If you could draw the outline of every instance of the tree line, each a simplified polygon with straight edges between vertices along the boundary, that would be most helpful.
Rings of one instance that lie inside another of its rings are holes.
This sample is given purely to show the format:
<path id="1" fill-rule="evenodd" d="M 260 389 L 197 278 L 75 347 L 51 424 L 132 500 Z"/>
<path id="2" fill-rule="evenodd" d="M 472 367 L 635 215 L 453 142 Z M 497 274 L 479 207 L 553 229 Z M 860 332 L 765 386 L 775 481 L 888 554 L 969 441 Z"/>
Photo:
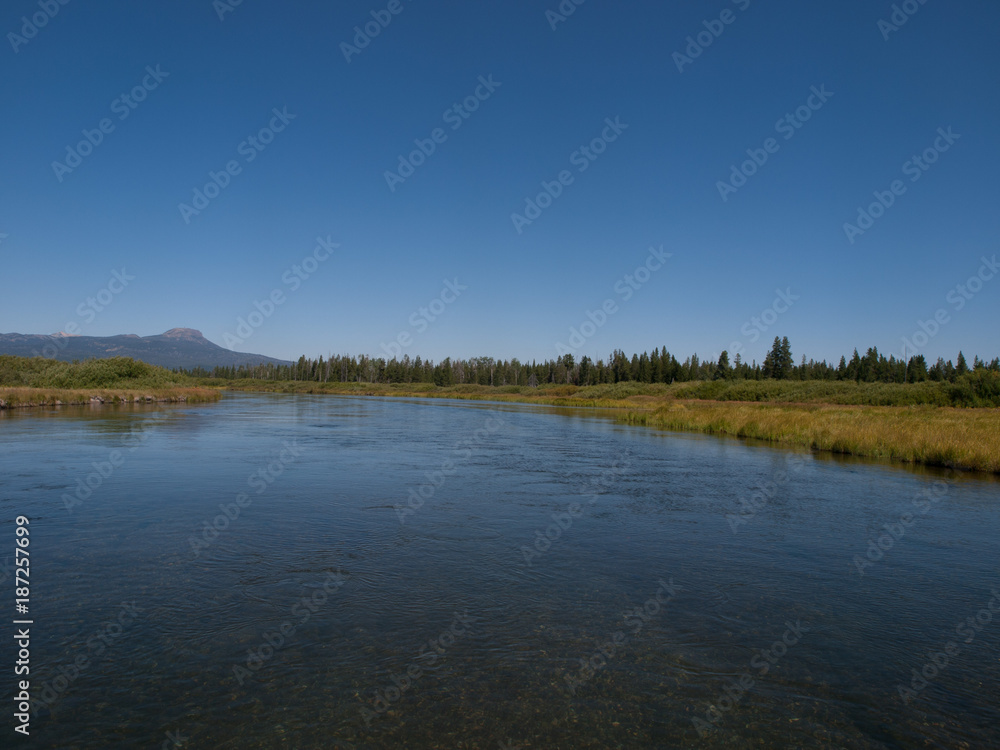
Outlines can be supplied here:
<path id="1" fill-rule="evenodd" d="M 918 353 L 907 360 L 885 355 L 872 346 L 863 356 L 855 349 L 850 359 L 842 356 L 837 366 L 803 357 L 795 365 L 788 337 L 776 337 L 762 364 L 743 362 L 738 353 L 731 363 L 725 350 L 716 361 L 702 361 L 695 353 L 680 361 L 664 347 L 629 356 L 617 349 L 605 360 L 583 356 L 578 360 L 571 354 L 541 362 L 522 362 L 516 358 L 507 360 L 484 357 L 461 359 L 445 358 L 439 362 L 406 355 L 389 360 L 367 356 L 335 355 L 313 359 L 303 356 L 289 365 L 264 364 L 178 370 L 194 376 L 230 380 L 245 379 L 288 381 L 394 383 L 432 383 L 439 386 L 470 384 L 493 386 L 536 386 L 547 383 L 585 386 L 619 382 L 664 383 L 727 379 L 760 380 L 830 380 L 897 383 L 932 381 L 954 382 L 970 371 L 985 370 L 1000 373 L 1000 358 L 988 363 L 976 356 L 970 366 L 961 351 L 954 362 L 939 358 L 931 365 Z"/>

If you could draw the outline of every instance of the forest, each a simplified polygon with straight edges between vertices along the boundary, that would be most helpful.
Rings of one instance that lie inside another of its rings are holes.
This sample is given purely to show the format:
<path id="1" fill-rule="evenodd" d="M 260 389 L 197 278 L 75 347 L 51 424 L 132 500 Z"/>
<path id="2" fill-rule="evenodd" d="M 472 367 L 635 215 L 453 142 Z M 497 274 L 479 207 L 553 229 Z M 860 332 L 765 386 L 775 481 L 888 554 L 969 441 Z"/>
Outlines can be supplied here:
<path id="1" fill-rule="evenodd" d="M 664 347 L 629 356 L 622 350 L 614 350 L 606 360 L 582 356 L 578 360 L 571 354 L 541 362 L 523 362 L 514 357 L 508 360 L 483 357 L 460 359 L 446 358 L 437 363 L 420 357 L 389 360 L 367 356 L 334 355 L 313 359 L 302 357 L 292 364 L 205 368 L 181 371 L 196 377 L 235 380 L 390 383 L 429 383 L 439 386 L 474 384 L 489 386 L 538 386 L 544 384 L 587 386 L 628 382 L 668 384 L 678 382 L 724 380 L 792 380 L 853 381 L 861 383 L 916 383 L 930 381 L 954 383 L 970 372 L 980 371 L 1000 374 L 1000 358 L 987 362 L 975 355 L 971 366 L 961 351 L 954 362 L 940 358 L 930 365 L 921 353 L 906 360 L 891 355 L 887 357 L 872 346 L 862 356 L 856 348 L 850 358 L 842 356 L 836 365 L 803 357 L 795 364 L 788 337 L 776 338 L 762 363 L 742 361 L 738 353 L 732 361 L 724 350 L 717 361 L 701 360 L 696 353 L 680 361 Z"/>

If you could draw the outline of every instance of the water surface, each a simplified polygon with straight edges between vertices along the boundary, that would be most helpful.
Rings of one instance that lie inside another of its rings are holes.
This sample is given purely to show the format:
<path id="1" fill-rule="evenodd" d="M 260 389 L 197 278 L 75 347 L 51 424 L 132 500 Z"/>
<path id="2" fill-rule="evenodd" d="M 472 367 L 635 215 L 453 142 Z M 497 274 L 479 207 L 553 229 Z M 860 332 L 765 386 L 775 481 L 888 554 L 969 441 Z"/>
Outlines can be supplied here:
<path id="1" fill-rule="evenodd" d="M 887 748 L 1000 746 L 1000 484 L 987 477 L 843 460 L 732 440 L 627 427 L 589 412 L 510 404 L 233 393 L 217 404 L 44 409 L 0 413 L 0 529 L 4 608 L 13 612 L 13 519 L 31 518 L 33 746 L 155 748 L 180 737 L 185 748 L 570 748 L 805 747 Z M 935 658 L 924 686 L 911 674 Z M 16 659 L 8 640 L 0 649 L 6 666 Z M 10 680 L 0 694 L 11 705 Z"/>

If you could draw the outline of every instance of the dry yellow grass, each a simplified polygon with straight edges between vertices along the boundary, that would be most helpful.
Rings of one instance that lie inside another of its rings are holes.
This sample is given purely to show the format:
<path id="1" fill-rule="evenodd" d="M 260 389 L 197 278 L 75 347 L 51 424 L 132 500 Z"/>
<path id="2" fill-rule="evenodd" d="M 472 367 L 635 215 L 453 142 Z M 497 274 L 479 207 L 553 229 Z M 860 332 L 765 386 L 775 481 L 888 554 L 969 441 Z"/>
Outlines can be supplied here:
<path id="1" fill-rule="evenodd" d="M 144 402 L 148 400 L 157 401 L 176 402 L 183 401 L 191 403 L 219 400 L 221 392 L 214 389 L 198 387 L 182 387 L 139 389 L 71 389 L 8 387 L 0 387 L 0 408 L 11 408 L 47 405 L 75 405 L 91 403 L 92 399 L 98 399 L 106 403 Z"/>
<path id="2" fill-rule="evenodd" d="M 667 429 L 731 435 L 859 456 L 1000 473 L 1000 409 L 962 409 L 943 407 L 886 407 L 807 404 L 771 404 L 695 401 L 674 401 L 647 411 L 631 411 L 621 417 L 622 421 Z"/>

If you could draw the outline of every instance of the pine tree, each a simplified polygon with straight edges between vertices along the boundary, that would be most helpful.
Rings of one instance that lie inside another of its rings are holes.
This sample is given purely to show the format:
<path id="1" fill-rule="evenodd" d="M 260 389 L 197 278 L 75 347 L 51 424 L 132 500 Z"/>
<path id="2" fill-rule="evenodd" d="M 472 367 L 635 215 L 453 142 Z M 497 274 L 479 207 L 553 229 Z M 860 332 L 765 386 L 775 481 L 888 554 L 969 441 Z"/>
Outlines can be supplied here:
<path id="1" fill-rule="evenodd" d="M 907 379 L 911 382 L 922 382 L 928 379 L 928 370 L 924 354 L 912 356 L 907 365 Z"/>
<path id="2" fill-rule="evenodd" d="M 791 373 L 793 362 L 789 343 L 787 337 L 783 339 L 775 336 L 771 349 L 765 357 L 763 368 L 764 378 L 783 379 Z"/>
<path id="3" fill-rule="evenodd" d="M 955 375 L 959 377 L 967 373 L 969 369 L 964 356 L 961 350 L 958 355 L 957 361 L 955 367 Z"/>
<path id="4" fill-rule="evenodd" d="M 652 369 L 649 357 L 647 353 L 643 352 L 639 358 L 637 367 L 636 378 L 639 382 L 648 383 L 652 383 Z"/>
<path id="5" fill-rule="evenodd" d="M 731 375 L 730 363 L 729 362 L 728 353 L 725 349 L 721 354 L 717 363 L 713 379 L 728 379 Z M 737 353 L 737 359 L 739 356 Z"/>

